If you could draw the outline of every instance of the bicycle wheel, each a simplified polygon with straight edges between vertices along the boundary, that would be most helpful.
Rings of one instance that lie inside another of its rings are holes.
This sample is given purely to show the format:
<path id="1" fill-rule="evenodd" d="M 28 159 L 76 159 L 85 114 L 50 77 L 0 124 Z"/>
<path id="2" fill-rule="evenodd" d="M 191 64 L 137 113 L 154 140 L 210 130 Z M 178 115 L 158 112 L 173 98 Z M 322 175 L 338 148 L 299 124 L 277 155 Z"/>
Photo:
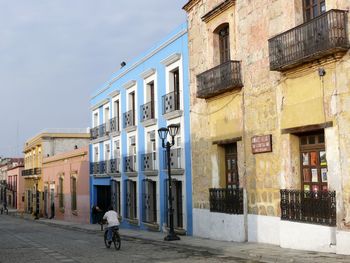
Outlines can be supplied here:
<path id="1" fill-rule="evenodd" d="M 120 249 L 121 245 L 121 239 L 119 234 L 116 230 L 114 233 L 113 231 L 113 240 L 112 238 L 114 245 L 115 249 L 118 250 Z"/>
<path id="2" fill-rule="evenodd" d="M 104 233 L 104 242 L 106 247 L 109 248 L 110 248 L 110 245 L 107 240 L 107 234 L 108 230 L 107 229 Z"/>

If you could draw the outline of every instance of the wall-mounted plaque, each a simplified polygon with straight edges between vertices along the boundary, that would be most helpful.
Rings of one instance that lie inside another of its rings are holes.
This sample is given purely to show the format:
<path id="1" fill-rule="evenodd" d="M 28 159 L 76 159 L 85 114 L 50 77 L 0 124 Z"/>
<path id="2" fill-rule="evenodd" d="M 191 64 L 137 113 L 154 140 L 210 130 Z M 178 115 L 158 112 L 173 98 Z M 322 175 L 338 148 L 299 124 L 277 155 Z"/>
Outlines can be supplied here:
<path id="1" fill-rule="evenodd" d="M 252 137 L 251 142 L 252 153 L 254 154 L 259 153 L 272 152 L 272 136 L 271 134 L 269 135 L 256 136 Z"/>

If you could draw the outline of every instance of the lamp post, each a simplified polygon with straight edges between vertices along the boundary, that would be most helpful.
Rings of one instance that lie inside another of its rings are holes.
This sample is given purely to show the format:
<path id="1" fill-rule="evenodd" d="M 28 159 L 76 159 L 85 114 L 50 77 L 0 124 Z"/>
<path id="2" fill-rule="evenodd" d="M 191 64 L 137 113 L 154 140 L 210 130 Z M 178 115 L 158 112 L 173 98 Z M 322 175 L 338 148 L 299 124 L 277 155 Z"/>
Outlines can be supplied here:
<path id="1" fill-rule="evenodd" d="M 160 138 L 162 141 L 162 147 L 166 149 L 167 158 L 168 180 L 168 192 L 169 206 L 168 213 L 170 221 L 170 229 L 168 235 L 163 239 L 166 241 L 180 240 L 180 239 L 176 234 L 174 230 L 174 211 L 173 207 L 172 188 L 171 170 L 170 165 L 170 148 L 175 144 L 175 140 L 174 138 L 178 131 L 180 125 L 172 124 L 165 128 L 165 127 L 158 129 L 158 133 Z M 167 138 L 168 132 L 171 137 L 171 144 L 167 139 L 166 143 L 165 141 Z"/>

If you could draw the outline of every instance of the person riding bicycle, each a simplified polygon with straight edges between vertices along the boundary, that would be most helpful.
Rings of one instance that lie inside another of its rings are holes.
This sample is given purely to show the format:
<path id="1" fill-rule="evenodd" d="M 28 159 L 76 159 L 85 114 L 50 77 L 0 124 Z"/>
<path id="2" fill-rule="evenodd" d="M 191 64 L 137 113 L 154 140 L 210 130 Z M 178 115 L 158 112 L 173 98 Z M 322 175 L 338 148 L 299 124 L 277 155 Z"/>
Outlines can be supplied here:
<path id="1" fill-rule="evenodd" d="M 112 206 L 110 206 L 109 205 L 108 210 L 104 215 L 102 219 L 107 221 L 107 229 L 108 231 L 107 236 L 107 240 L 110 245 L 112 241 L 113 228 L 117 227 L 119 226 L 118 213 L 115 211 L 114 211 Z"/>

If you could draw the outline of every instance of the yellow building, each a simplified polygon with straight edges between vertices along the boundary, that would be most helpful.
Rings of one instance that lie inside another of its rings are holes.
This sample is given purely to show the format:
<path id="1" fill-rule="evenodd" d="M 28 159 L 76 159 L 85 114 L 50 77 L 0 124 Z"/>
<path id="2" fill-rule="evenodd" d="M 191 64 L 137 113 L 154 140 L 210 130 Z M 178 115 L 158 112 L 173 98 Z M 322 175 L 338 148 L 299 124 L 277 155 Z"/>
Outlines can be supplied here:
<path id="1" fill-rule="evenodd" d="M 25 212 L 33 214 L 37 216 L 42 216 L 43 206 L 42 200 L 43 200 L 42 164 L 43 158 L 48 157 L 88 145 L 90 136 L 86 129 L 47 129 L 27 141 L 24 146 L 24 169 L 22 172 L 22 176 L 24 176 L 24 191 L 22 194 L 22 201 L 24 204 Z"/>
<path id="2" fill-rule="evenodd" d="M 184 7 L 188 15 L 189 55 L 190 59 L 191 123 L 194 235 L 217 239 L 277 244 L 284 247 L 350 254 L 350 249 L 350 139 L 348 135 L 350 128 L 350 72 L 348 19 L 347 10 L 350 6 L 350 1 L 266 0 L 253 1 L 245 0 L 190 0 Z"/>

